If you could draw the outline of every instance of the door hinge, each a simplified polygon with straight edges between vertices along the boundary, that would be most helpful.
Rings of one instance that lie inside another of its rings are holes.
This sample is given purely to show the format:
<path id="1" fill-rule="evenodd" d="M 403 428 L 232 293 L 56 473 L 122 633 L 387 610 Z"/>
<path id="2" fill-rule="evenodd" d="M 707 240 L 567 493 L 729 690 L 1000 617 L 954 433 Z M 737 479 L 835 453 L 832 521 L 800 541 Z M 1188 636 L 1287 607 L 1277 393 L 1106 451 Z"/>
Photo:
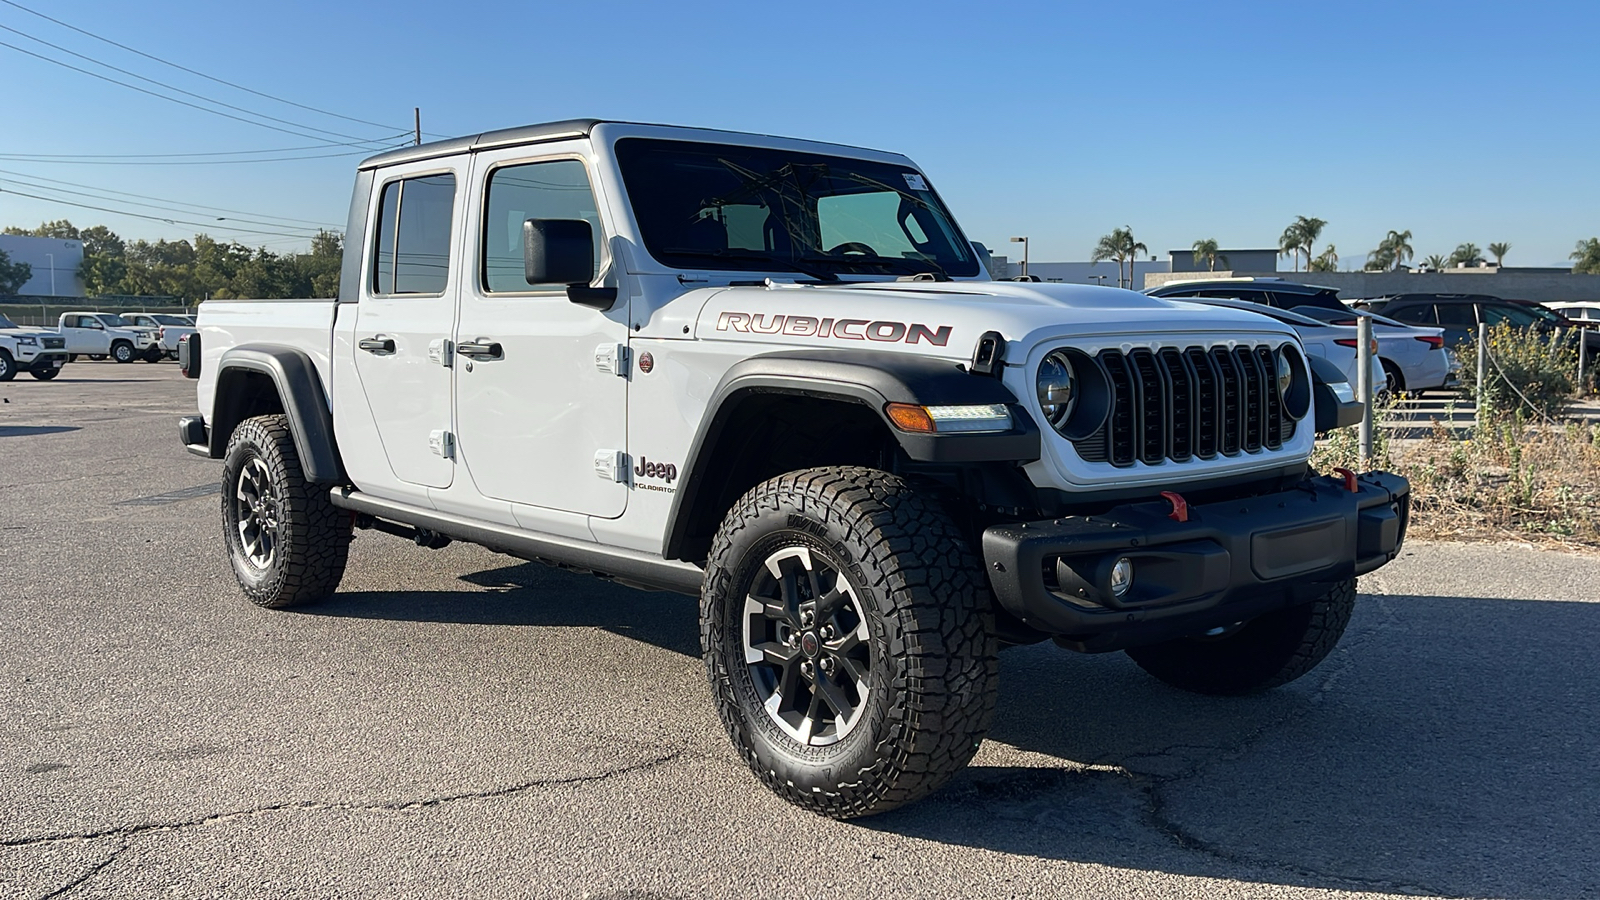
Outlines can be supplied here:
<path id="1" fill-rule="evenodd" d="M 452 368 L 455 344 L 449 339 L 441 338 L 430 341 L 427 354 L 430 361 L 437 363 L 446 368 Z"/>
<path id="2" fill-rule="evenodd" d="M 445 430 L 432 430 L 429 436 L 429 448 L 433 454 L 448 459 L 455 459 L 455 438 L 452 432 Z"/>
<path id="3" fill-rule="evenodd" d="M 626 482 L 628 477 L 628 461 L 627 456 L 623 451 L 603 449 L 596 451 L 594 458 L 594 467 L 596 476 L 609 482 L 618 483 Z"/>
<path id="4" fill-rule="evenodd" d="M 596 366 L 599 370 L 623 377 L 627 377 L 629 366 L 629 347 L 624 344 L 602 344 L 595 348 L 594 357 Z"/>

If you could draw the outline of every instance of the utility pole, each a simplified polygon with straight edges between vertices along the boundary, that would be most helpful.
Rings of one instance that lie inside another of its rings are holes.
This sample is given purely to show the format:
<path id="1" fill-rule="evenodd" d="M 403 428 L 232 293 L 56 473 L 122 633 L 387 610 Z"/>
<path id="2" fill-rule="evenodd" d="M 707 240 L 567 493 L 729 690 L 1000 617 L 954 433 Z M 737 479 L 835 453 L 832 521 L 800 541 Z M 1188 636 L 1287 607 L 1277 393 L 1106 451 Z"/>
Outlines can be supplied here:
<path id="1" fill-rule="evenodd" d="M 414 107 L 414 145 L 420 145 L 421 141 L 420 114 L 420 107 Z"/>

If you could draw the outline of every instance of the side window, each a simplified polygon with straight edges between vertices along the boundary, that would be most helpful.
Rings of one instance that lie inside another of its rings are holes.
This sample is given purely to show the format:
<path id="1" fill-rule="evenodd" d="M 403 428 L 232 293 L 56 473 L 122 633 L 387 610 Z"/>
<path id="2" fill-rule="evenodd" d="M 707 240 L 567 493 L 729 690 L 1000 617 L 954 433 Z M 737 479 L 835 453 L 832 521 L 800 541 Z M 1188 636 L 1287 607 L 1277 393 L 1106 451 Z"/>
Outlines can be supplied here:
<path id="1" fill-rule="evenodd" d="M 1508 322 L 1514 327 L 1527 327 L 1536 324 L 1539 320 L 1536 315 L 1525 309 L 1515 307 L 1484 304 L 1481 308 L 1481 313 L 1485 322 L 1492 326 Z"/>
<path id="2" fill-rule="evenodd" d="M 374 236 L 375 247 L 371 288 L 376 294 L 437 294 L 443 292 L 447 283 L 455 191 L 454 174 L 444 173 L 394 181 L 384 186 L 380 201 L 378 224 Z"/>
<path id="3" fill-rule="evenodd" d="M 486 292 L 521 292 L 562 287 L 531 285 L 524 279 L 523 224 L 528 219 L 580 219 L 589 222 L 592 231 L 595 274 L 600 266 L 604 235 L 586 169 L 580 161 L 567 159 L 501 167 L 490 173 L 487 189 L 482 268 L 483 285 Z"/>
<path id="4" fill-rule="evenodd" d="M 1437 304 L 1438 318 L 1438 324 L 1444 326 L 1471 329 L 1477 327 L 1472 305 L 1463 303 Z"/>
<path id="5" fill-rule="evenodd" d="M 1391 313 L 1386 310 L 1384 314 L 1402 322 L 1421 325 L 1433 325 L 1438 323 L 1434 313 L 1434 307 L 1430 304 L 1420 304 L 1402 308 Z"/>

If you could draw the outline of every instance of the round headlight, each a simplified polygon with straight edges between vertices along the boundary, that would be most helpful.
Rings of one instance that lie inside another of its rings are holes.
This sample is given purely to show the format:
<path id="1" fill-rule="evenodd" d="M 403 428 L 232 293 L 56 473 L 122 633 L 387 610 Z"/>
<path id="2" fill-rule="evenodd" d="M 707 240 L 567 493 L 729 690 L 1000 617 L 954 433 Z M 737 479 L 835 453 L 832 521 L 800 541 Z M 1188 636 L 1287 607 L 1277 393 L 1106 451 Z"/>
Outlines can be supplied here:
<path id="1" fill-rule="evenodd" d="M 1287 394 L 1292 384 L 1294 372 L 1293 366 L 1284 347 L 1280 347 L 1274 354 L 1276 369 L 1277 388 L 1280 396 Z"/>
<path id="2" fill-rule="evenodd" d="M 1076 378 L 1072 364 L 1065 352 L 1057 350 L 1048 354 L 1040 365 L 1037 377 L 1037 394 L 1041 408 L 1052 427 L 1058 428 L 1064 424 L 1071 413 L 1076 399 Z"/>

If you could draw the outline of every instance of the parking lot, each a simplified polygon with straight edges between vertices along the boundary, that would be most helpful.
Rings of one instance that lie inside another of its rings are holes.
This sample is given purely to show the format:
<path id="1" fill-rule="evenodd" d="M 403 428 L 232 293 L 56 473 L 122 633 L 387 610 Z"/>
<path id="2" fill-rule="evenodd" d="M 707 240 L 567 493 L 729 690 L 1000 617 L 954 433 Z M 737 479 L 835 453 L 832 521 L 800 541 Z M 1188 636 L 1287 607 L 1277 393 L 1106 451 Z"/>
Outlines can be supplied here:
<path id="1" fill-rule="evenodd" d="M 1356 618 L 1335 656 L 1305 680 L 1263 696 L 1224 700 L 1180 694 L 1146 676 L 1121 654 L 1085 658 L 1044 644 L 1004 653 L 1000 704 L 989 739 L 970 768 L 931 800 L 873 819 L 839 823 L 798 811 L 761 788 L 730 748 L 708 700 L 692 598 L 630 590 L 457 544 L 434 552 L 377 532 L 360 532 L 337 600 L 304 611 L 266 612 L 240 599 L 220 545 L 215 483 L 221 466 L 182 452 L 174 419 L 193 408 L 194 390 L 172 364 L 74 363 L 56 381 L 0 383 L 0 609 L 4 610 L 0 694 L 0 895 L 22 897 L 1259 897 L 1428 895 L 1545 898 L 1600 896 L 1600 679 L 1600 558 L 1504 545 L 1410 544 L 1400 561 L 1364 579 Z"/>

